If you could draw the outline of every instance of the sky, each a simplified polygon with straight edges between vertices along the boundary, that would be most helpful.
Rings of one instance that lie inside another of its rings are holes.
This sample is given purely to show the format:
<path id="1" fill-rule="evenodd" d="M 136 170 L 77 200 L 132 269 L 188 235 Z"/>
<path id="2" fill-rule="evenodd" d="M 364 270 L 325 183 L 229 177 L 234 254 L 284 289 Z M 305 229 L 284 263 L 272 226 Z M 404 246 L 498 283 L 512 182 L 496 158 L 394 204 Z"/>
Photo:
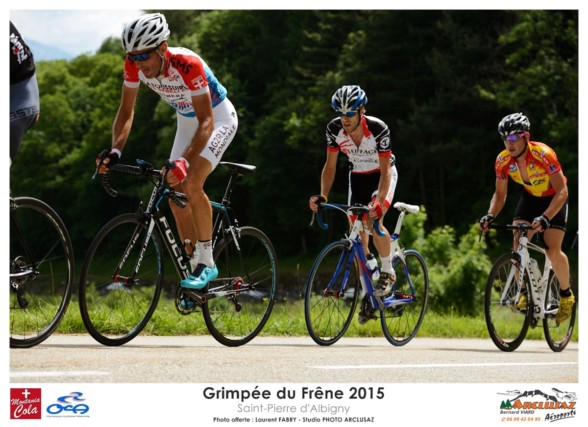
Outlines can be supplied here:
<path id="1" fill-rule="evenodd" d="M 16 9 L 8 10 L 9 16 L 24 37 L 49 46 L 59 48 L 74 57 L 83 53 L 94 53 L 108 36 L 120 37 L 124 24 L 143 13 L 141 9 L 158 9 L 149 1 L 125 0 L 125 9 L 118 10 L 111 0 L 93 3 L 92 6 L 103 5 L 110 9 L 80 9 L 78 5 L 71 1 L 55 0 L 51 2 L 52 10 L 48 10 L 44 1 L 28 0 L 25 5 L 26 9 Z M 340 9 L 358 8 L 357 1 L 337 0 L 337 2 L 296 0 L 296 2 L 287 1 L 282 3 L 280 8 L 306 9 L 311 8 L 332 8 L 333 3 Z M 446 0 L 442 2 L 414 0 L 410 4 L 411 8 L 437 9 L 442 5 L 446 9 L 476 8 L 464 1 Z M 526 1 L 514 0 L 507 1 L 495 0 L 490 8 L 501 8 L 502 2 L 506 8 L 526 8 L 533 9 L 545 7 L 550 1 L 538 0 Z M 215 3 L 217 9 L 242 8 L 261 9 L 267 6 L 267 2 L 256 0 L 229 1 L 220 0 Z M 406 2 L 373 0 L 367 0 L 361 3 L 361 8 L 406 8 Z M 167 0 L 164 8 L 186 8 L 186 2 Z M 575 8 L 576 1 L 563 0 L 562 8 L 568 3 L 572 3 L 567 7 Z M 34 10 L 35 3 L 40 3 L 40 8 Z"/>
<path id="2" fill-rule="evenodd" d="M 140 9 L 134 10 L 11 10 L 9 15 L 11 20 L 19 30 L 26 40 L 33 40 L 48 46 L 57 47 L 70 54 L 74 57 L 84 53 L 95 53 L 105 39 L 111 36 L 119 37 L 125 24 L 142 14 Z"/>

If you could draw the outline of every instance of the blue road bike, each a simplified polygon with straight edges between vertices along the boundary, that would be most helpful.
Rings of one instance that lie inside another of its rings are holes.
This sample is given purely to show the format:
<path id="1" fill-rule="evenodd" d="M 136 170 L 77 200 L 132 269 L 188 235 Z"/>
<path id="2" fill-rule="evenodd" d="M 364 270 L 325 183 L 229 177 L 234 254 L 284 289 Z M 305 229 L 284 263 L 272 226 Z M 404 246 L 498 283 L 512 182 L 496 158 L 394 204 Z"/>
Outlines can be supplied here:
<path id="1" fill-rule="evenodd" d="M 425 260 L 419 252 L 413 249 L 403 249 L 399 243 L 399 237 L 405 215 L 418 212 L 420 207 L 398 202 L 393 205 L 400 212 L 391 241 L 392 262 L 396 277 L 391 293 L 383 297 L 375 296 L 371 270 L 366 266 L 366 257 L 360 235 L 360 231 L 368 231 L 366 219 L 369 211 L 369 207 L 360 205 L 352 206 L 333 204 L 322 204 L 316 216 L 317 222 L 321 228 L 326 229 L 327 225 L 323 217 L 324 210 L 334 210 L 346 213 L 350 223 L 350 233 L 342 239 L 331 243 L 318 254 L 309 275 L 305 296 L 305 320 L 310 335 L 317 344 L 327 346 L 337 342 L 345 333 L 352 322 L 354 313 L 362 295 L 358 321 L 361 325 L 379 316 L 384 334 L 388 341 L 395 346 L 403 346 L 415 337 L 423 321 L 426 311 L 429 288 L 428 272 Z M 376 221 L 373 229 L 380 235 L 384 235 Z"/>

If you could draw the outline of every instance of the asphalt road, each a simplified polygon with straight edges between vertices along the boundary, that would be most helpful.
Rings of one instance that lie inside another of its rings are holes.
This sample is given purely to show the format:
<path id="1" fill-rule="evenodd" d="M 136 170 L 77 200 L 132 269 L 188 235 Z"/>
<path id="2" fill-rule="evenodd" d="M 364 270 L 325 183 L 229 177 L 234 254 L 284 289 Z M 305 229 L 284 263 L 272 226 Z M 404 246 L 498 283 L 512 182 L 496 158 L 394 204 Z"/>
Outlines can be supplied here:
<path id="1" fill-rule="evenodd" d="M 544 341 L 527 340 L 513 353 L 500 352 L 489 339 L 444 339 L 416 338 L 404 347 L 393 347 L 383 338 L 344 338 L 330 347 L 320 347 L 307 337 L 257 337 L 247 345 L 235 348 L 224 347 L 209 336 L 190 336 L 168 337 L 140 336 L 122 347 L 105 347 L 85 335 L 55 335 L 32 349 L 10 349 L 10 381 L 16 383 L 50 383 L 71 382 L 106 383 L 249 383 L 254 382 L 277 383 L 350 383 L 357 382 L 396 383 L 542 383 L 547 378 L 554 383 L 578 383 L 578 343 L 572 343 L 561 353 L 553 353 Z"/>

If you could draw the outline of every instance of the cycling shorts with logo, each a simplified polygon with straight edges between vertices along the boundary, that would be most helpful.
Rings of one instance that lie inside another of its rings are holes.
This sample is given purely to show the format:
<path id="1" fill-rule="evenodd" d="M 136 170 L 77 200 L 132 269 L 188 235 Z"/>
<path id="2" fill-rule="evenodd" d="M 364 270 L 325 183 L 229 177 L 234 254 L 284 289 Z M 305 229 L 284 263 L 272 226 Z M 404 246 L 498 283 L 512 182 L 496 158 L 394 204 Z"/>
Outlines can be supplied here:
<path id="1" fill-rule="evenodd" d="M 203 150 L 199 155 L 210 161 L 213 171 L 220 161 L 224 153 L 232 141 L 236 133 L 238 125 L 238 119 L 236 111 L 233 105 L 227 97 L 224 100 L 213 108 L 214 128 L 210 137 L 206 145 Z M 177 113 L 177 130 L 170 156 L 170 160 L 175 160 L 183 156 L 185 152 L 190 145 L 193 137 L 199 125 L 197 117 L 187 117 Z"/>

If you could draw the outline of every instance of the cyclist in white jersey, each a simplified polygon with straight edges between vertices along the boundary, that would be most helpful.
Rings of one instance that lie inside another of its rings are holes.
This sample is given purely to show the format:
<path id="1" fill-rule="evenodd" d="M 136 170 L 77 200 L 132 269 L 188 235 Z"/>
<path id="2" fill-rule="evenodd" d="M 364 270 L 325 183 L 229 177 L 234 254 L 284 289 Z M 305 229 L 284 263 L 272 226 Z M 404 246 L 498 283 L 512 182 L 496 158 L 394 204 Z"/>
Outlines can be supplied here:
<path id="1" fill-rule="evenodd" d="M 180 236 L 187 245 L 187 251 L 193 251 L 191 260 L 192 274 L 181 282 L 181 286 L 192 289 L 203 289 L 209 281 L 217 277 L 218 273 L 212 254 L 212 211 L 208 197 L 204 191 L 205 181 L 218 164 L 235 135 L 238 127 L 237 112 L 227 97 L 227 92 L 201 57 L 188 49 L 169 47 L 167 42 L 170 32 L 164 15 L 160 13 L 144 14 L 127 25 L 122 34 L 122 44 L 127 54 L 124 69 L 124 81 L 120 106 L 113 127 L 112 149 L 101 152 L 97 160 L 101 173 L 106 173 L 109 165 L 113 165 L 119 160 L 130 132 L 140 83 L 145 84 L 154 91 L 177 112 L 177 129 L 170 157 L 175 165 L 168 177 L 169 184 L 186 194 L 189 202 L 185 209 L 170 203 Z"/>
<path id="2" fill-rule="evenodd" d="M 332 97 L 332 105 L 338 116 L 329 122 L 326 129 L 327 149 L 327 158 L 321 174 L 321 194 L 311 196 L 309 202 L 310 210 L 317 211 L 319 202 L 325 202 L 334 181 L 339 151 L 346 154 L 349 161 L 349 185 L 348 204 L 352 205 L 357 203 L 370 206 L 370 216 L 372 220 L 379 219 L 384 236 L 373 235 L 374 244 L 380 257 L 381 267 L 381 274 L 375 290 L 375 295 L 383 296 L 391 292 L 395 277 L 391 262 L 391 249 L 389 233 L 383 225 L 383 218 L 391 205 L 398 178 L 394 157 L 391 151 L 389 127 L 377 117 L 365 116 L 367 99 L 365 92 L 357 84 L 339 88 Z M 363 233 L 362 238 L 365 253 L 369 255 L 369 234 Z"/>

